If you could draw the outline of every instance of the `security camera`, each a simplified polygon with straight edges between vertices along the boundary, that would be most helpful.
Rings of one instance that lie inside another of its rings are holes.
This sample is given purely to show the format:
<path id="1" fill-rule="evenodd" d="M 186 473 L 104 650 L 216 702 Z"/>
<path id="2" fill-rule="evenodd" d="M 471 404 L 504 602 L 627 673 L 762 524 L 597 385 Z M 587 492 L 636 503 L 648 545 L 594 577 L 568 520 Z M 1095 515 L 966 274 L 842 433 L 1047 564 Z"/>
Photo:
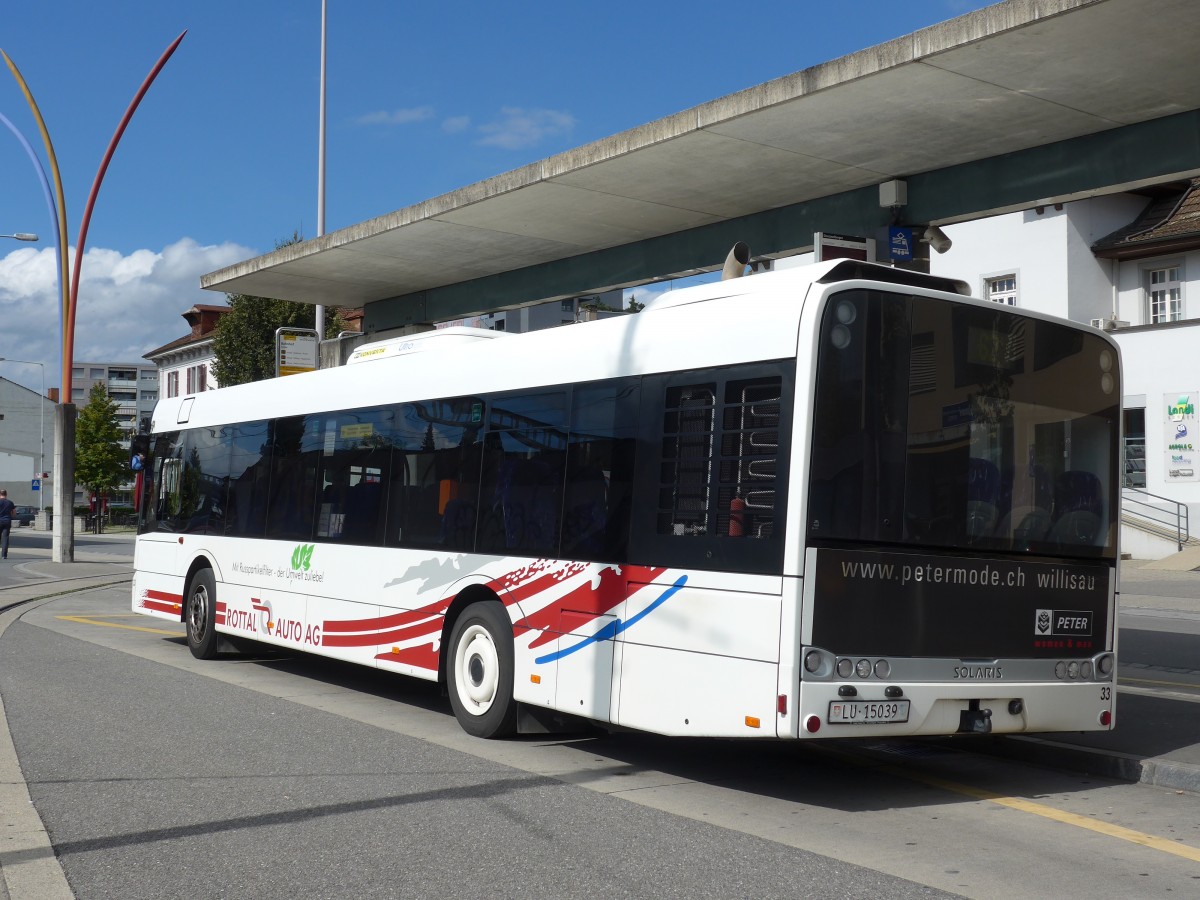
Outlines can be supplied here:
<path id="1" fill-rule="evenodd" d="M 939 227 L 931 225 L 926 228 L 921 239 L 928 243 L 934 250 L 940 254 L 946 253 L 952 247 L 952 241 Z"/>

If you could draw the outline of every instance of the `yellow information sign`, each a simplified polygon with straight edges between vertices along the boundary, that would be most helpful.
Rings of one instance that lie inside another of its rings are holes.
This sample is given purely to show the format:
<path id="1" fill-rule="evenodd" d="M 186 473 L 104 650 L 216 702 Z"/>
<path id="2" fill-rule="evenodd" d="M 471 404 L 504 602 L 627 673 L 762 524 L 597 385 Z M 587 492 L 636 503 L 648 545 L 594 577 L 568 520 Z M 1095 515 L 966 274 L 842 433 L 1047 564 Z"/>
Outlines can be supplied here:
<path id="1" fill-rule="evenodd" d="M 319 366 L 319 344 L 316 331 L 287 331 L 280 329 L 277 333 L 277 376 L 292 375 L 316 370 Z"/>

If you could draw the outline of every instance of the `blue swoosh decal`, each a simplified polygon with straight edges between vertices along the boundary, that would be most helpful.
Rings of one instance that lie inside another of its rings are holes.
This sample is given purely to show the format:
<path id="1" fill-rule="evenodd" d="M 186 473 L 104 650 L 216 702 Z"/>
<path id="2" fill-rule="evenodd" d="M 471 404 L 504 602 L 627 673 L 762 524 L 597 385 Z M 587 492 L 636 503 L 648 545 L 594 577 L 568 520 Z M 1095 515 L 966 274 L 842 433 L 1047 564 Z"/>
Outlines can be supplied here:
<path id="1" fill-rule="evenodd" d="M 542 664 L 555 661 L 570 655 L 592 644 L 612 639 L 631 627 L 669 599 L 686 583 L 688 576 L 684 575 L 643 610 L 625 622 L 618 618 L 608 623 L 596 633 L 569 647 L 535 659 L 535 664 Z"/>

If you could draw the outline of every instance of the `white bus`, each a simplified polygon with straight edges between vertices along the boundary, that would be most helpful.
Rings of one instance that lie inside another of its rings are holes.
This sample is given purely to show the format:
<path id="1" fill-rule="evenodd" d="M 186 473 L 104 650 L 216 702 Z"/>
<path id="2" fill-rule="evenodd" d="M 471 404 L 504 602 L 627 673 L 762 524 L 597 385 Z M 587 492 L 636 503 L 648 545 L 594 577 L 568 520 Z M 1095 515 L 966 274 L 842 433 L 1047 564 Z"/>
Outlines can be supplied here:
<path id="1" fill-rule="evenodd" d="M 518 335 L 454 328 L 365 346 L 343 367 L 160 401 L 155 412 L 142 494 L 132 599 L 134 611 L 184 622 L 192 654 L 207 659 L 246 639 L 442 682 L 461 726 L 483 738 L 512 734 L 520 722 L 566 715 L 669 735 L 806 738 L 1099 730 L 1113 727 L 1121 385 L 1117 346 L 1099 330 L 970 298 L 961 283 L 845 259 L 665 293 L 637 314 Z"/>

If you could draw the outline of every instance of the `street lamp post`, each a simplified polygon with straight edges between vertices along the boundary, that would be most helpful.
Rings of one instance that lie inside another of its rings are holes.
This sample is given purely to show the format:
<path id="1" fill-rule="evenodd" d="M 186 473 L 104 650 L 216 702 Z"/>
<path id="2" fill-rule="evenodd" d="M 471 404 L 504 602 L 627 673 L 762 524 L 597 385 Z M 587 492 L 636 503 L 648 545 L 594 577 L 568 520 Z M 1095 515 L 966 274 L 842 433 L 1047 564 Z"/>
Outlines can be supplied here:
<path id="1" fill-rule="evenodd" d="M 19 241 L 32 242 L 36 242 L 40 239 L 37 234 L 20 232 L 17 233 L 0 235 L 0 238 L 11 238 Z"/>
<path id="2" fill-rule="evenodd" d="M 44 459 L 44 410 L 46 398 L 45 385 L 45 367 L 43 362 L 0 357 L 0 362 L 10 362 L 39 366 L 41 373 L 41 391 L 39 397 L 39 433 L 40 441 L 38 479 L 42 480 L 45 472 Z M 44 509 L 44 484 L 39 484 L 39 521 Z"/>

